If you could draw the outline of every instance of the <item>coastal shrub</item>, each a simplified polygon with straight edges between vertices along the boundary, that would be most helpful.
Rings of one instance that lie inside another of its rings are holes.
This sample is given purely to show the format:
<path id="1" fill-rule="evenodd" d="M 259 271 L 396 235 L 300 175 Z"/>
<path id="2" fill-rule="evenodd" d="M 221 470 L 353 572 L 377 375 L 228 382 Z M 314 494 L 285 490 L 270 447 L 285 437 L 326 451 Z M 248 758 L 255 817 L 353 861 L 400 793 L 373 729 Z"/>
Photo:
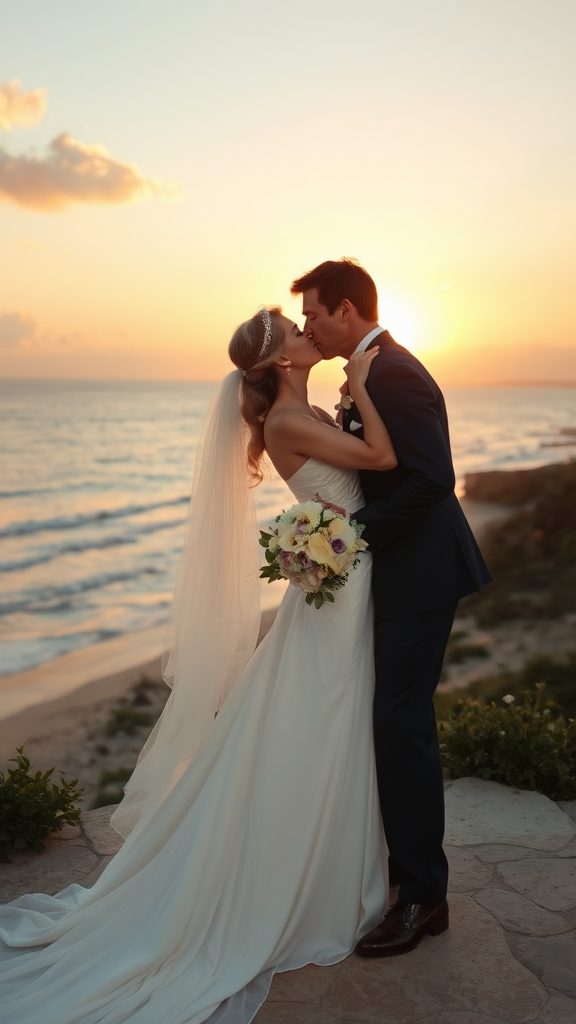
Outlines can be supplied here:
<path id="1" fill-rule="evenodd" d="M 516 671 L 506 671 L 496 674 L 475 679 L 463 690 L 436 693 L 434 700 L 437 717 L 443 720 L 457 700 L 467 697 L 485 703 L 491 700 L 498 702 L 505 694 L 510 694 L 519 700 L 524 690 L 541 682 L 546 684 L 546 699 L 559 706 L 565 718 L 576 718 L 576 651 L 572 651 L 559 658 L 555 658 L 547 654 L 535 654 L 528 658 L 522 667 Z"/>
<path id="2" fill-rule="evenodd" d="M 121 731 L 129 735 L 134 735 L 140 726 L 149 726 L 154 722 L 150 713 L 136 710 L 132 707 L 119 707 L 111 711 L 105 726 L 105 731 L 107 735 L 114 735 Z"/>
<path id="3" fill-rule="evenodd" d="M 145 675 L 142 675 L 139 681 L 131 688 L 133 697 L 131 702 L 132 706 L 137 706 L 152 705 L 156 703 L 164 704 L 170 691 L 166 684 L 161 680 L 152 679 Z"/>
<path id="4" fill-rule="evenodd" d="M 533 500 L 504 522 L 491 526 L 481 547 L 496 581 L 477 595 L 465 599 L 462 606 L 473 612 L 481 625 L 492 626 L 506 620 L 522 618 L 534 619 L 549 618 L 576 611 L 576 461 L 531 471 L 535 488 Z"/>
<path id="5" fill-rule="evenodd" d="M 123 787 L 132 775 L 133 769 L 124 768 L 120 768 L 115 770 L 106 770 L 101 773 L 98 783 L 98 789 L 91 805 L 91 809 L 95 809 L 103 806 L 114 805 L 120 803 L 124 796 Z"/>
<path id="6" fill-rule="evenodd" d="M 576 798 L 576 722 L 565 720 L 557 706 L 544 700 L 544 683 L 538 683 L 533 690 L 525 691 L 518 703 L 511 694 L 505 695 L 499 704 L 484 705 L 469 699 L 458 702 L 439 727 L 443 766 L 452 778 L 471 776 L 499 782 L 521 789 L 536 790 L 555 800 Z"/>
<path id="7" fill-rule="evenodd" d="M 83 791 L 77 788 L 77 780 L 68 781 L 61 772 L 60 786 L 51 781 L 54 767 L 45 772 L 30 773 L 31 763 L 24 754 L 22 746 L 17 749 L 17 757 L 11 759 L 18 767 L 0 773 L 0 863 L 11 863 L 8 852 L 12 850 L 22 851 L 32 846 L 39 854 L 46 848 L 44 841 L 48 835 L 62 829 L 64 825 L 77 823 L 81 810 L 73 805 L 80 798 Z"/>
<path id="8" fill-rule="evenodd" d="M 570 718 L 576 718 L 576 651 L 570 651 L 562 658 L 555 658 L 546 654 L 537 654 L 529 658 L 521 670 L 513 675 L 513 684 L 514 688 L 511 692 L 517 697 L 519 689 L 534 685 L 539 682 L 545 683 L 547 696 L 561 707 L 564 715 Z"/>

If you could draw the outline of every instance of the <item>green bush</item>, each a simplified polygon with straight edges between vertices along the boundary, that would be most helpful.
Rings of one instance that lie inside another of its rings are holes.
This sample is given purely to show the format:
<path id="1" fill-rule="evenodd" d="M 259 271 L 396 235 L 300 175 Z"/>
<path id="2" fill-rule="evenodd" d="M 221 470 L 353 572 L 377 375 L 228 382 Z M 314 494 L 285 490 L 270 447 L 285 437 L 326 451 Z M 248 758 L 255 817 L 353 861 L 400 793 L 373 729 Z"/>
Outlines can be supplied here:
<path id="1" fill-rule="evenodd" d="M 546 654 L 536 654 L 529 658 L 517 674 L 517 679 L 514 679 L 515 688 L 511 692 L 518 697 L 515 689 L 529 687 L 541 682 L 546 683 L 546 692 L 549 697 L 562 708 L 563 714 L 567 717 L 576 717 L 576 650 L 565 653 L 564 658 L 558 659 Z"/>
<path id="2" fill-rule="evenodd" d="M 31 762 L 24 755 L 22 746 L 17 749 L 17 757 L 10 759 L 18 764 L 15 769 L 8 769 L 7 774 L 0 772 L 0 863 L 10 863 L 9 850 L 22 851 L 32 846 L 39 854 L 45 849 L 44 839 L 50 834 L 61 830 L 65 824 L 75 824 L 79 818 L 81 809 L 74 807 L 74 802 L 80 798 L 83 791 L 76 788 L 77 780 L 67 781 L 61 771 L 60 787 L 50 781 L 54 768 L 43 773 L 39 771 L 30 775 Z"/>
<path id="3" fill-rule="evenodd" d="M 546 684 L 546 697 L 559 706 L 565 718 L 576 717 L 576 651 L 569 651 L 561 658 L 555 658 L 547 654 L 537 653 L 527 659 L 522 667 L 516 671 L 504 671 L 497 674 L 474 679 L 465 689 L 437 692 L 434 698 L 437 717 L 444 720 L 451 707 L 455 705 L 458 699 L 469 698 L 485 703 L 491 700 L 498 702 L 505 694 L 511 694 L 518 701 L 525 690 L 540 682 Z"/>
<path id="4" fill-rule="evenodd" d="M 501 706 L 494 703 L 483 705 L 470 699 L 458 702 L 450 711 L 446 722 L 439 723 L 443 766 L 453 778 L 471 776 L 499 782 L 521 789 L 536 790 L 555 800 L 576 798 L 576 723 L 571 719 L 567 724 L 556 705 L 544 706 L 544 683 L 538 683 L 533 691 L 524 691 L 520 702 L 516 703 L 512 695 L 503 696 Z"/>
<path id="5" fill-rule="evenodd" d="M 101 773 L 98 783 L 98 789 L 91 805 L 91 810 L 104 806 L 112 805 L 120 803 L 124 796 L 123 785 L 128 781 L 134 769 L 122 768 L 114 770 L 106 770 Z M 110 790 L 111 786 L 117 787 Z M 121 784 L 121 788 L 118 788 L 118 784 Z"/>
<path id="6" fill-rule="evenodd" d="M 153 722 L 151 713 L 138 711 L 131 707 L 121 707 L 113 710 L 111 712 L 105 726 L 105 732 L 109 735 L 114 735 L 120 731 L 133 736 L 141 726 L 150 726 Z"/>

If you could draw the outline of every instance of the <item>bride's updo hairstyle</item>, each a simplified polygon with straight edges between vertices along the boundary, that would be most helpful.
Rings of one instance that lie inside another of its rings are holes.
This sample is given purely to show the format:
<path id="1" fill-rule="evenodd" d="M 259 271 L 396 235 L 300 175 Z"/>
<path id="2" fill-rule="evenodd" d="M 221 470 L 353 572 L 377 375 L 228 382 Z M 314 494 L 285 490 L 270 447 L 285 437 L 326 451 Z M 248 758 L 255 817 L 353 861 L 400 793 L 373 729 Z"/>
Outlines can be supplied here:
<path id="1" fill-rule="evenodd" d="M 265 447 L 264 436 L 264 421 L 277 396 L 278 384 L 278 372 L 275 363 L 282 351 L 284 343 L 284 329 L 276 318 L 282 314 L 281 306 L 260 311 L 237 328 L 229 344 L 229 357 L 242 372 L 241 405 L 241 415 L 249 430 L 247 453 L 248 466 L 256 484 L 261 482 L 263 476 L 260 464 Z"/>

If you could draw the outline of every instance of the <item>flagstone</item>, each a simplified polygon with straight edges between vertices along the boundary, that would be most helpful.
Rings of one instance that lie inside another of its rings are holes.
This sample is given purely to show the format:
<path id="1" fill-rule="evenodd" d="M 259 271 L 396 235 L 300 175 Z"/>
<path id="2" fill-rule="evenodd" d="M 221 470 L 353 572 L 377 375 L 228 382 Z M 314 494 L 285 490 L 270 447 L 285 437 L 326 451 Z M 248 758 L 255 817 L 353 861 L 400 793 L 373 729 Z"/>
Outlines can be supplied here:
<path id="1" fill-rule="evenodd" d="M 110 818 L 117 805 L 103 807 L 92 810 L 82 815 L 81 822 L 83 832 L 91 848 L 100 855 L 110 855 L 116 853 L 123 843 L 123 839 L 110 825 Z"/>
<path id="2" fill-rule="evenodd" d="M 443 1012 L 434 1020 L 434 1024 L 506 1024 L 509 1018 L 490 1016 L 474 1012 Z"/>
<path id="3" fill-rule="evenodd" d="M 79 824 L 65 824 L 60 831 L 51 834 L 50 839 L 52 841 L 57 841 L 66 842 L 81 839 L 82 835 L 81 829 Z"/>
<path id="4" fill-rule="evenodd" d="M 513 937 L 511 944 L 515 957 L 541 980 L 546 987 L 554 989 L 573 1000 L 576 1000 L 576 930 L 564 935 L 549 937 Z"/>
<path id="5" fill-rule="evenodd" d="M 388 1014 L 396 1021 L 434 1021 L 440 1012 L 475 1012 L 491 1018 L 503 1017 L 511 1022 L 531 1021 L 538 1016 L 546 1001 L 545 990 L 538 980 L 515 959 L 495 918 L 469 896 L 455 894 L 450 900 L 451 928 L 438 937 L 426 937 L 415 950 L 405 955 L 376 961 L 352 957 L 345 961 L 333 985 L 320 1004 L 343 1021 L 357 1021 L 363 1018 L 376 1022 L 380 1015 Z"/>
<path id="6" fill-rule="evenodd" d="M 553 993 L 549 1001 L 542 1012 L 541 1016 L 537 1018 L 536 1024 L 573 1024 L 576 1020 L 576 1001 L 561 994 L 557 993 Z"/>
<path id="7" fill-rule="evenodd" d="M 509 886 L 526 896 L 539 905 L 550 911 L 565 911 L 576 907 L 576 860 L 553 858 L 530 858 L 516 862 L 508 862 L 498 865 L 497 871 L 501 879 Z"/>
<path id="8" fill-rule="evenodd" d="M 40 856 L 32 849 L 19 854 L 11 854 L 12 864 L 4 866 L 0 880 L 0 903 L 6 903 L 26 893 L 42 892 L 52 895 L 67 887 L 70 883 L 79 882 L 98 864 L 98 857 L 84 846 L 69 842 L 52 842 Z"/>
<path id="9" fill-rule="evenodd" d="M 576 822 L 576 800 L 572 800 L 568 801 L 558 801 L 558 806 L 567 814 L 571 817 L 574 822 Z"/>
<path id="10" fill-rule="evenodd" d="M 462 893 L 467 892 L 475 892 L 490 881 L 493 873 L 493 869 L 485 865 L 471 852 L 464 848 L 447 846 L 445 850 L 449 865 L 449 891 Z"/>
<path id="11" fill-rule="evenodd" d="M 254 1024 L 340 1024 L 339 1019 L 316 1004 L 303 1005 L 299 1003 L 285 1002 L 275 1002 L 267 1001 L 259 1011 L 254 1019 Z M 382 1024 L 396 1024 L 390 1018 L 389 1022 L 383 1020 Z M 369 1024 L 359 1020 L 358 1024 Z"/>
<path id="12" fill-rule="evenodd" d="M 555 851 L 565 846 L 576 834 L 574 823 L 554 802 L 541 794 L 531 791 L 520 791 L 497 783 L 475 778 L 459 778 L 445 791 L 446 809 L 446 845 L 463 846 L 496 843 L 519 845 L 537 850 Z"/>
<path id="13" fill-rule="evenodd" d="M 576 837 L 571 841 L 567 845 L 557 852 L 556 856 L 563 858 L 576 858 Z"/>
<path id="14" fill-rule="evenodd" d="M 555 935 L 569 931 L 573 928 L 573 924 L 565 920 L 562 915 L 552 913 L 535 904 L 529 899 L 517 892 L 511 892 L 505 889 L 485 888 L 474 895 L 475 900 L 482 906 L 494 914 L 504 929 L 526 935 L 537 936 Z"/>
<path id="15" fill-rule="evenodd" d="M 100 858 L 98 862 L 90 872 L 81 881 L 82 886 L 89 888 L 93 886 L 113 857 L 111 854 Z"/>
<path id="16" fill-rule="evenodd" d="M 328 967 L 308 965 L 296 971 L 282 972 L 275 975 L 268 997 L 268 1001 L 276 1001 L 307 1002 L 316 1000 L 325 995 L 333 984 L 342 967 L 342 962 Z"/>
<path id="17" fill-rule="evenodd" d="M 487 864 L 494 864 L 502 861 L 511 860 L 518 860 L 528 856 L 533 856 L 533 851 L 526 847 L 503 844 L 485 844 L 481 845 L 467 847 L 478 859 Z"/>

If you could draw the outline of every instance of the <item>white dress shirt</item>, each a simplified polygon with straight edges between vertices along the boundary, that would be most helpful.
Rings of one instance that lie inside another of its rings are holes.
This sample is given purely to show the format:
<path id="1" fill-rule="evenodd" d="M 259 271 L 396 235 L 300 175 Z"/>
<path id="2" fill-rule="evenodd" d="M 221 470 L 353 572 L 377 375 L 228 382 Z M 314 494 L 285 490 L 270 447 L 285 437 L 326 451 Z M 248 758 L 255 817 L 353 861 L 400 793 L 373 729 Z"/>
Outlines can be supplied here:
<path id="1" fill-rule="evenodd" d="M 365 351 L 369 345 L 379 334 L 383 333 L 385 329 L 379 326 L 377 326 L 362 339 L 357 346 L 353 354 Z"/>

